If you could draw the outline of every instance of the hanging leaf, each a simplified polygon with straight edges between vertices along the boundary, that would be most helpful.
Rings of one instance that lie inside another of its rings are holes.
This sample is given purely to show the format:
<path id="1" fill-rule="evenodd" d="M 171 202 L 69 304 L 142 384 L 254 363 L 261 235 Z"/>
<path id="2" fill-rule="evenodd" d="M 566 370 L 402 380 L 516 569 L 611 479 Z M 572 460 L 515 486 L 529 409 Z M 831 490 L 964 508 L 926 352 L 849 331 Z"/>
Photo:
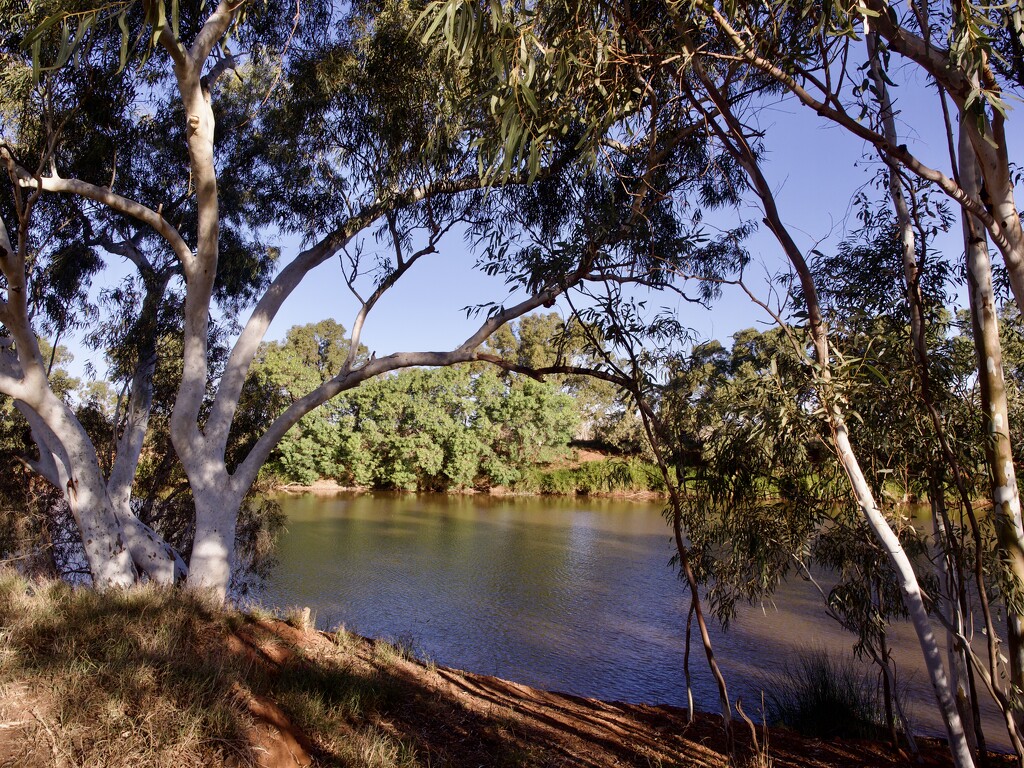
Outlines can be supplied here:
<path id="1" fill-rule="evenodd" d="M 42 22 L 26 36 L 21 46 L 23 50 L 34 47 L 40 42 L 43 35 L 51 28 L 55 25 L 61 23 L 70 15 L 66 12 L 62 12 L 46 19 Z"/>
<path id="2" fill-rule="evenodd" d="M 171 0 L 171 16 L 170 20 L 171 24 L 171 29 L 173 36 L 176 41 L 180 39 L 180 15 L 179 0 Z"/>
<path id="3" fill-rule="evenodd" d="M 32 79 L 34 86 L 39 84 L 41 68 L 40 64 L 41 42 L 41 38 L 37 37 L 31 45 L 32 61 Z"/>

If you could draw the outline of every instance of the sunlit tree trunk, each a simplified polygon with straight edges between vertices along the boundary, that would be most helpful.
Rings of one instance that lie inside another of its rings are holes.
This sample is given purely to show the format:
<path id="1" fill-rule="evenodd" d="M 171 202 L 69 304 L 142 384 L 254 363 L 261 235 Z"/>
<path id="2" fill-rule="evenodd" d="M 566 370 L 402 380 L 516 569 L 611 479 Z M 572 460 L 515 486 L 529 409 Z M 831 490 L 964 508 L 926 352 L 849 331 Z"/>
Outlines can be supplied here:
<path id="1" fill-rule="evenodd" d="M 1008 422 L 1009 418 L 1003 370 L 998 320 L 993 291 L 991 265 L 985 233 L 973 216 L 965 213 L 962 218 L 967 265 L 970 308 L 978 363 L 979 386 L 987 434 L 985 448 L 990 477 L 994 519 L 997 537 L 997 556 L 1004 570 L 1003 576 L 1008 624 L 1008 654 L 1010 676 L 1016 723 L 1019 733 L 1024 717 L 1019 709 L 1024 678 L 1024 612 L 1020 606 L 1024 594 L 1024 532 Z M 970 192 L 980 191 L 980 174 L 966 129 L 960 130 L 959 157 L 961 185 Z"/>
<path id="2" fill-rule="evenodd" d="M 883 152 L 882 157 L 888 168 L 888 189 L 895 213 L 900 244 L 901 261 L 910 317 L 912 360 L 916 371 L 922 399 L 934 424 L 937 436 L 948 462 L 957 464 L 945 440 L 944 425 L 934 403 L 929 366 L 929 359 L 925 329 L 925 316 L 913 218 L 901 181 L 901 166 Z M 942 519 L 945 514 L 941 484 L 932 483 L 930 490 L 937 543 L 943 548 L 939 566 L 948 625 L 955 628 L 962 625 L 960 590 L 955 586 L 962 582 L 962 559 L 954 557 L 954 544 L 943 532 Z M 975 716 L 977 702 L 973 695 L 969 695 L 963 681 L 971 679 L 966 660 L 967 648 L 957 649 L 958 641 L 947 631 L 947 646 L 951 687 L 957 692 L 956 701 L 971 748 L 977 753 L 979 746 L 984 744 L 980 721 Z M 871 74 L 879 107 L 878 117 L 885 139 L 892 145 L 898 144 L 895 116 L 878 48 L 877 33 L 871 32 L 866 37 Z M 958 487 L 963 492 L 958 466 L 952 466 Z M 986 617 L 990 620 L 987 601 L 983 607 Z M 963 501 L 970 504 L 967 494 L 962 492 Z M 978 588 L 985 589 L 983 581 Z"/>
<path id="3" fill-rule="evenodd" d="M 843 410 L 833 391 L 828 337 L 812 274 L 800 250 L 782 222 L 771 188 L 761 171 L 756 155 L 748 144 L 744 130 L 733 114 L 728 103 L 709 76 L 696 64 L 697 73 L 726 126 L 712 120 L 711 127 L 747 174 L 752 189 L 761 201 L 767 225 L 779 243 L 797 275 L 807 308 L 808 320 L 819 384 L 818 390 L 838 459 L 849 480 L 854 497 L 868 525 L 881 544 L 892 564 L 903 595 L 903 601 L 915 630 L 929 676 L 946 729 L 951 751 L 957 768 L 973 768 L 974 762 L 942 659 L 942 655 L 930 621 L 919 584 L 911 562 L 895 533 L 877 505 L 852 446 Z"/>
<path id="4" fill-rule="evenodd" d="M 35 468 L 59 489 L 66 499 L 78 527 L 93 582 L 99 588 L 130 586 L 135 581 L 136 572 L 110 500 L 94 446 L 80 423 L 50 387 L 36 337 L 32 330 L 28 304 L 27 274 L 29 229 L 32 208 L 38 192 L 23 197 L 20 187 L 21 178 L 9 155 L 4 155 L 13 189 L 18 220 L 16 244 L 11 242 L 6 226 L 0 221 L 0 268 L 6 281 L 6 299 L 0 299 L 0 319 L 10 336 L 0 347 L 0 391 L 13 398 L 30 422 L 41 455 Z"/>

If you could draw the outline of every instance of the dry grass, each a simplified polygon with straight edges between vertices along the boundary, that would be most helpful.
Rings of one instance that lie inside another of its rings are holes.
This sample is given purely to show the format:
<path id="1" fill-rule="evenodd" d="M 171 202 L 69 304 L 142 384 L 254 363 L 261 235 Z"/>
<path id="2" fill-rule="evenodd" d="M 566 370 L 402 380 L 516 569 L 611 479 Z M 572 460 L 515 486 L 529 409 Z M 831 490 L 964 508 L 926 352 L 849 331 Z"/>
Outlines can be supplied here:
<path id="1" fill-rule="evenodd" d="M 228 629 L 229 617 L 218 613 L 199 597 L 150 587 L 101 595 L 88 590 L 74 590 L 59 582 L 29 582 L 9 572 L 0 573 L 0 627 L 4 652 L 0 662 L 0 684 L 23 684 L 31 694 L 20 719 L 27 720 L 34 738 L 26 740 L 25 764 L 109 766 L 205 766 L 231 757 L 243 765 L 254 763 L 246 734 L 249 721 L 230 695 L 231 683 L 245 679 L 248 672 L 236 658 L 213 652 Z"/>
<path id="2" fill-rule="evenodd" d="M 101 766 L 111 768 L 215 766 L 255 766 L 261 756 L 252 736 L 258 723 L 249 706 L 252 697 L 273 697 L 303 734 L 310 734 L 320 749 L 319 763 L 357 768 L 402 768 L 417 765 L 415 748 L 379 727 L 385 710 L 396 702 L 396 689 L 374 669 L 352 670 L 341 647 L 335 657 L 310 664 L 274 633 L 261 630 L 261 622 L 231 611 L 219 611 L 196 594 L 147 586 L 102 594 L 53 582 L 30 582 L 8 571 L 0 572 L 0 691 L 18 689 L 17 705 L 4 708 L 0 715 L 20 732 L 17 751 L 8 743 L 0 761 L 19 766 Z M 243 636 L 251 652 L 239 653 L 228 640 Z M 390 646 L 381 656 L 401 658 Z M 265 659 L 283 659 L 281 664 L 268 664 Z M 352 635 L 346 646 L 351 650 L 356 640 Z"/>

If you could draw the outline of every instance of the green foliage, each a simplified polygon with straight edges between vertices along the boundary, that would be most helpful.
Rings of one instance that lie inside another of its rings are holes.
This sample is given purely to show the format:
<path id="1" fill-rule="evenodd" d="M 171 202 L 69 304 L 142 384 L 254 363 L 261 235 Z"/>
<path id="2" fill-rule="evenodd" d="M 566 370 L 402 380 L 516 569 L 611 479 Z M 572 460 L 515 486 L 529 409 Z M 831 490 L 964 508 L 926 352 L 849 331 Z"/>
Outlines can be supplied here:
<path id="1" fill-rule="evenodd" d="M 333 478 L 344 484 L 382 488 L 440 490 L 488 485 L 515 485 L 528 467 L 562 456 L 580 424 L 573 398 L 554 385 L 516 376 L 501 377 L 492 366 L 403 371 L 365 384 L 302 418 L 280 443 L 269 468 L 287 481 L 307 485 L 320 478 Z M 268 418 L 339 371 L 349 353 L 344 328 L 330 320 L 314 325 L 291 329 L 283 342 L 264 345 L 247 385 L 244 403 L 255 419 Z M 357 359 L 365 357 L 365 350 L 358 350 Z"/>
<path id="2" fill-rule="evenodd" d="M 639 458 L 628 458 L 586 462 L 574 467 L 550 469 L 537 468 L 526 474 L 516 486 L 517 490 L 560 495 L 593 495 L 650 491 L 665 492 L 666 488 L 660 472 L 656 466 Z"/>
<path id="3" fill-rule="evenodd" d="M 880 658 L 888 653 L 887 631 L 892 622 L 906 617 L 906 609 L 902 599 L 900 582 L 882 548 L 870 532 L 857 510 L 848 506 L 834 513 L 831 520 L 823 526 L 814 544 L 812 556 L 814 561 L 836 575 L 837 579 L 828 596 L 828 612 L 857 638 L 853 649 L 858 657 L 870 659 Z M 894 516 L 890 521 L 907 555 L 919 565 L 918 579 L 926 594 L 939 594 L 938 582 L 929 564 L 928 540 L 906 520 Z"/>
<path id="4" fill-rule="evenodd" d="M 433 371 L 412 370 L 373 383 L 346 397 L 350 419 L 341 422 L 352 437 L 346 440 L 351 477 L 369 478 L 373 486 L 438 490 L 493 484 L 513 484 L 526 466 L 548 460 L 564 450 L 574 431 L 578 420 L 570 398 L 548 385 L 516 378 L 502 379 L 491 369 L 450 368 Z"/>

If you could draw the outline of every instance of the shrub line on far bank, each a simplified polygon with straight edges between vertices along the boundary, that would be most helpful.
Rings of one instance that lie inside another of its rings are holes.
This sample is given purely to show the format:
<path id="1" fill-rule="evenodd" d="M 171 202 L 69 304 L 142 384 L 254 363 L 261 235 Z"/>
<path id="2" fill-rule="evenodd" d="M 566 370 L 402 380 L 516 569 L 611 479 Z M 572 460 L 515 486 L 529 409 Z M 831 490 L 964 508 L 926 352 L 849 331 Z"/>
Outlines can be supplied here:
<path id="1" fill-rule="evenodd" d="M 579 496 L 625 498 L 663 498 L 668 491 L 655 464 L 636 458 L 593 461 L 570 467 L 548 468 L 536 467 L 524 473 L 520 481 L 510 487 L 498 485 L 477 488 L 461 486 L 437 487 L 382 487 L 341 485 L 331 478 L 323 478 L 308 486 L 292 482 L 273 485 L 275 491 L 291 493 L 321 493 L 390 491 L 447 493 L 457 495 L 485 494 L 498 497 L 509 496 Z"/>

